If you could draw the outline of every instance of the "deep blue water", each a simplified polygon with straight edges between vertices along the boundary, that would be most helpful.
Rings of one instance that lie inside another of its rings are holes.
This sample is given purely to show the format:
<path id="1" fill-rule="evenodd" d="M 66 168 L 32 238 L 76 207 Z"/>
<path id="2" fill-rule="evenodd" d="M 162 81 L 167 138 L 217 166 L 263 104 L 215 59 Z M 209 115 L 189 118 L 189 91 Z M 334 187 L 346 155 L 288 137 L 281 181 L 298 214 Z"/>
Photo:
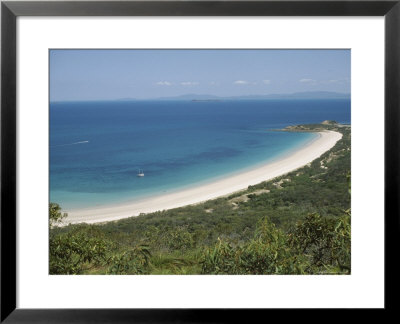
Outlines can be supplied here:
<path id="1" fill-rule="evenodd" d="M 313 139 L 315 135 L 307 133 L 276 132 L 271 130 L 297 124 L 318 123 L 328 119 L 350 124 L 350 100 L 288 100 L 197 102 L 185 101 L 75 102 L 54 103 L 50 104 L 50 201 L 59 203 L 66 209 L 88 207 L 137 199 L 143 196 L 174 190 L 206 181 L 248 168 L 275 158 Z M 144 170 L 145 177 L 140 178 L 136 176 L 139 168 Z"/>

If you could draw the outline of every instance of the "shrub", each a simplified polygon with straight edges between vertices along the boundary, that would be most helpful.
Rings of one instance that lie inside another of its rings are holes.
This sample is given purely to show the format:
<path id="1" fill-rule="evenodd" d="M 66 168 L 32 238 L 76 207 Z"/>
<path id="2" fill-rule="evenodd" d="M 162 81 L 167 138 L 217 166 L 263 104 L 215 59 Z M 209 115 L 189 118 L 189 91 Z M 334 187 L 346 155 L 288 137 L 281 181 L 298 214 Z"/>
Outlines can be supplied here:
<path id="1" fill-rule="evenodd" d="M 257 227 L 254 237 L 249 242 L 242 245 L 234 246 L 219 239 L 218 243 L 213 247 L 205 250 L 203 255 L 202 266 L 202 273 L 215 274 L 277 274 L 302 273 L 301 265 L 286 242 L 286 236 L 282 231 L 276 228 L 274 224 L 270 222 L 265 218 Z"/>
<path id="2" fill-rule="evenodd" d="M 340 272 L 350 273 L 350 261 L 351 257 L 350 246 L 351 239 L 350 216 L 349 210 L 348 213 L 336 220 L 323 218 L 318 214 L 310 214 L 302 221 L 297 223 L 296 227 L 289 232 L 289 243 L 295 253 L 304 255 L 307 259 L 306 273 L 325 273 Z"/>
<path id="3" fill-rule="evenodd" d="M 106 274 L 143 274 L 147 273 L 149 262 L 151 255 L 149 248 L 145 245 L 139 245 L 134 248 L 124 252 L 112 255 L 110 259 L 107 260 L 109 267 Z"/>
<path id="4" fill-rule="evenodd" d="M 167 247 L 171 250 L 186 250 L 191 248 L 194 247 L 194 242 L 193 235 L 188 231 L 188 227 L 186 226 L 179 226 L 173 229 L 172 229 L 167 233 L 166 237 L 166 241 Z"/>
<path id="5" fill-rule="evenodd" d="M 88 237 L 84 233 L 76 234 L 66 233 L 68 234 L 55 235 L 50 237 L 49 251 L 50 253 L 50 265 L 49 270 L 50 274 L 79 274 L 93 266 L 99 265 L 105 261 L 106 253 L 108 249 L 108 242 L 101 239 Z"/>

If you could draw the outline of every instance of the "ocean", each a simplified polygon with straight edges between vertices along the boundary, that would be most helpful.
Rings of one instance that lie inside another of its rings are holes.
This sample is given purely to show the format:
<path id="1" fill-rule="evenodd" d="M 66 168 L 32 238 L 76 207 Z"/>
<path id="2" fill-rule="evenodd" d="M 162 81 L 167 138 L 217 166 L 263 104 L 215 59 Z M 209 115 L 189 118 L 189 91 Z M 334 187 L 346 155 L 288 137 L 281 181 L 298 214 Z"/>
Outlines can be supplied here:
<path id="1" fill-rule="evenodd" d="M 65 209 L 69 210 L 136 201 L 142 198 L 182 189 L 204 183 L 239 172 L 278 158 L 315 138 L 316 134 L 306 133 L 280 132 L 275 130 L 291 125 L 321 122 L 325 120 L 335 120 L 341 123 L 350 124 L 350 99 L 328 100 L 251 100 L 221 101 L 140 101 L 56 102 L 50 104 L 50 137 L 49 142 L 50 164 L 50 201 L 58 203 Z M 144 171 L 145 177 L 136 177 L 140 168 Z"/>

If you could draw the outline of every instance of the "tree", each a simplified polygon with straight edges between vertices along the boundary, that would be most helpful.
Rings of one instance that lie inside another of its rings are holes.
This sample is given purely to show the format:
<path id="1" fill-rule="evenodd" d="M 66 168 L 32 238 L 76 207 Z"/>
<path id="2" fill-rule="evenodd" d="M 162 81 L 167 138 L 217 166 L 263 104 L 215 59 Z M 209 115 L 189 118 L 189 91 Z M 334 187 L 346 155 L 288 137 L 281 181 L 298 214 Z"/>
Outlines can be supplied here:
<path id="1" fill-rule="evenodd" d="M 64 219 L 69 215 L 66 213 L 62 213 L 61 211 L 61 207 L 56 203 L 51 203 L 50 201 L 49 206 L 49 224 L 50 228 L 51 228 L 62 223 L 62 220 Z"/>

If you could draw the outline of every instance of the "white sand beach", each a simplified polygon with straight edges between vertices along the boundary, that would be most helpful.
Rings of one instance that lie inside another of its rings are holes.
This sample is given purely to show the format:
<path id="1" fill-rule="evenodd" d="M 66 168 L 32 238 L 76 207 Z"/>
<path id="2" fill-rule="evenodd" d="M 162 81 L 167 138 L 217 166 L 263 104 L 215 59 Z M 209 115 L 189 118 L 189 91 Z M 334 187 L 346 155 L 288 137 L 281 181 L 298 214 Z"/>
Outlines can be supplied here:
<path id="1" fill-rule="evenodd" d="M 187 189 L 127 203 L 119 205 L 112 205 L 104 207 L 75 210 L 68 211 L 68 217 L 64 223 L 96 223 L 117 220 L 138 215 L 142 213 L 147 213 L 175 208 L 198 203 L 245 189 L 250 185 L 254 185 L 267 180 L 280 176 L 304 166 L 320 156 L 334 146 L 338 140 L 342 139 L 342 134 L 332 131 L 318 132 L 319 136 L 317 139 L 285 156 L 280 159 L 241 173 L 236 174 L 219 180 Z"/>

